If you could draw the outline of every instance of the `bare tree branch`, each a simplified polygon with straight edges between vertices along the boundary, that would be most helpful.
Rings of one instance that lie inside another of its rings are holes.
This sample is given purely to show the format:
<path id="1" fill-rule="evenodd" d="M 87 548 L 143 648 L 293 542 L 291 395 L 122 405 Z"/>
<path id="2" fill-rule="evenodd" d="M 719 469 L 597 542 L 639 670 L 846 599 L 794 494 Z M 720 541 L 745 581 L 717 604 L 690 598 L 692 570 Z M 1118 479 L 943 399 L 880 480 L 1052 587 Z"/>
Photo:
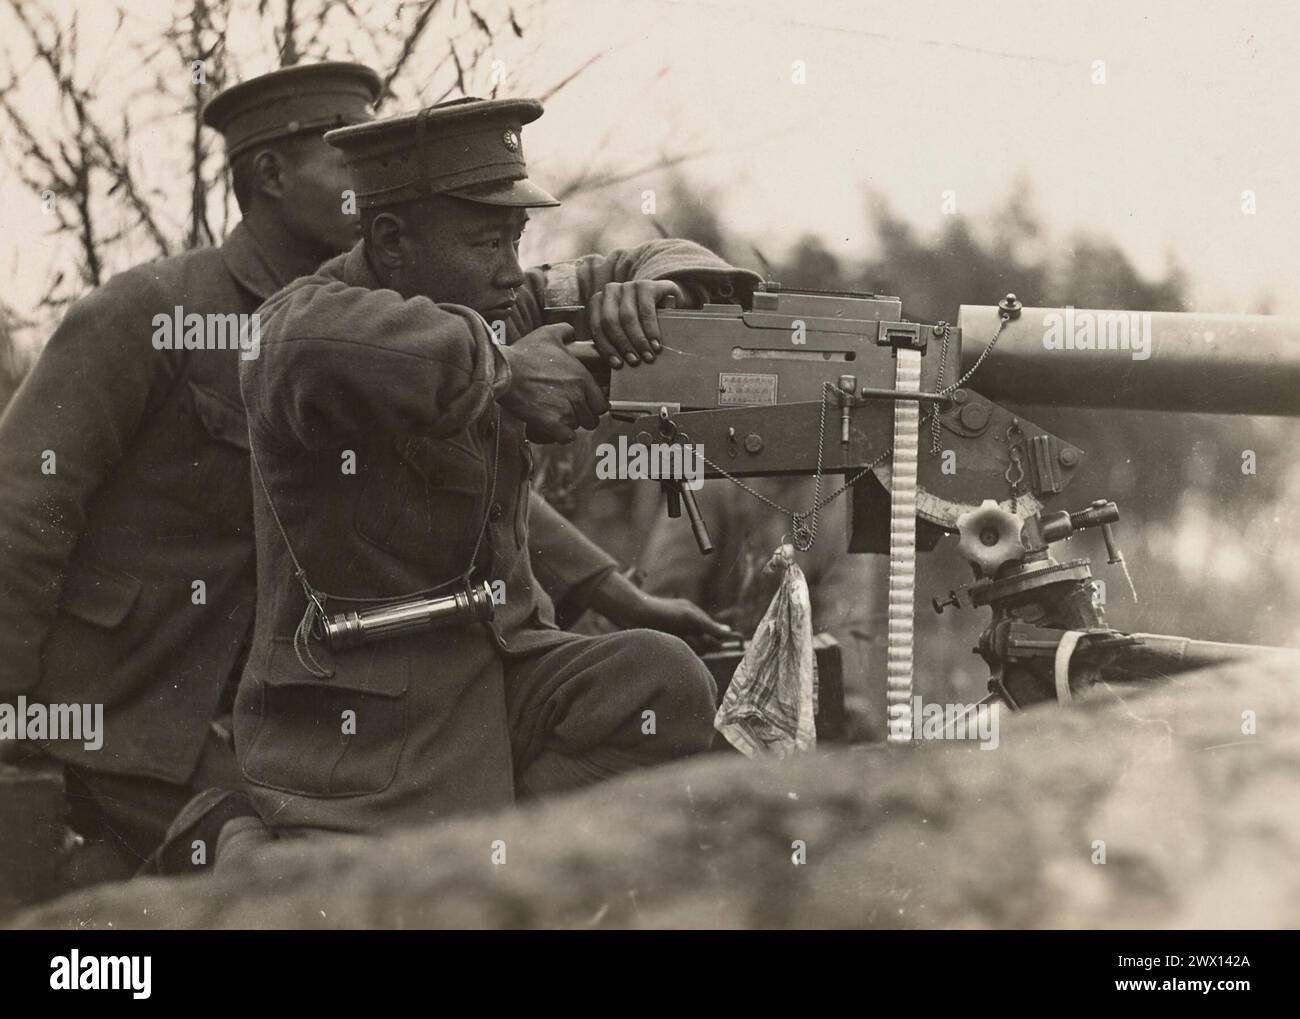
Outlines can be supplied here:
<path id="1" fill-rule="evenodd" d="M 84 165 L 75 171 L 68 193 L 83 214 L 90 217 L 89 172 L 96 165 L 108 172 L 158 248 L 161 255 L 169 253 L 169 243 L 154 218 L 151 208 L 139 193 L 129 167 L 124 158 L 119 157 L 107 133 L 89 113 L 88 105 L 90 97 L 86 91 L 78 87 L 70 72 L 65 69 L 62 51 L 63 35 L 54 24 L 54 44 L 45 43 L 38 28 L 29 18 L 19 0 L 9 0 L 9 5 L 23 26 L 40 61 L 44 63 L 54 78 L 59 96 L 71 106 L 77 127 L 76 136 Z M 88 269 L 97 269 L 100 262 L 99 253 L 85 250 L 85 246 L 94 236 L 94 222 L 86 222 L 79 225 L 85 263 Z M 77 196 L 74 189 L 87 188 L 87 193 Z M 97 285 L 98 277 L 93 272 L 89 279 Z M 45 13 L 46 23 L 52 23 L 51 15 Z M 87 134 L 93 144 L 86 143 Z"/>
<path id="2" fill-rule="evenodd" d="M 0 157 L 13 166 L 15 181 L 46 202 L 51 233 L 60 245 L 38 299 L 27 299 L 28 311 L 58 309 L 113 272 L 125 248 L 137 259 L 141 238 L 163 257 L 182 247 L 219 243 L 238 219 L 229 176 L 217 155 L 216 137 L 201 126 L 201 108 L 227 81 L 239 78 L 239 66 L 224 45 L 231 22 L 251 16 L 263 42 L 242 59 L 290 65 L 308 59 L 356 59 L 381 69 L 382 101 L 417 98 L 423 104 L 440 91 L 464 93 L 477 86 L 480 70 L 499 36 L 512 42 L 525 36 L 524 16 L 544 0 L 516 0 L 498 9 L 480 0 L 167 0 L 168 16 L 158 25 L 154 8 L 138 13 L 121 0 L 110 11 L 103 37 L 89 37 L 88 8 L 77 5 L 64 14 L 62 0 L 0 0 L 0 10 L 15 15 L 17 34 L 0 42 L 0 81 L 0 120 L 10 125 L 0 136 Z M 30 107 L 37 93 L 28 84 L 49 75 L 57 101 L 52 111 Z M 147 135 L 148 163 L 136 149 Z M 3 50 L 12 42 L 20 51 L 13 60 Z M 125 46 L 130 66 L 120 58 Z"/>
<path id="3" fill-rule="evenodd" d="M 670 156 L 663 156 L 652 162 L 627 171 L 607 171 L 603 173 L 583 172 L 577 177 L 559 186 L 554 192 L 558 199 L 564 200 L 577 194 L 590 192 L 616 185 L 641 176 L 672 168 L 713 153 L 714 149 L 706 148 Z"/>
<path id="4" fill-rule="evenodd" d="M 540 97 L 541 101 L 546 102 L 562 90 L 603 57 L 609 51 L 602 51 L 595 54 L 555 85 L 544 91 Z"/>
<path id="5" fill-rule="evenodd" d="M 377 109 L 387 98 L 392 97 L 391 84 L 404 70 L 415 51 L 417 45 L 427 29 L 433 15 L 440 5 L 440 0 L 425 0 L 415 19 L 415 24 L 404 40 L 402 48 L 397 57 L 383 77 L 380 97 L 376 105 Z"/>
<path id="6" fill-rule="evenodd" d="M 298 27 L 295 5 L 295 0 L 285 0 L 285 6 L 280 53 L 280 66 L 291 66 L 296 64 L 299 58 L 296 40 Z"/>

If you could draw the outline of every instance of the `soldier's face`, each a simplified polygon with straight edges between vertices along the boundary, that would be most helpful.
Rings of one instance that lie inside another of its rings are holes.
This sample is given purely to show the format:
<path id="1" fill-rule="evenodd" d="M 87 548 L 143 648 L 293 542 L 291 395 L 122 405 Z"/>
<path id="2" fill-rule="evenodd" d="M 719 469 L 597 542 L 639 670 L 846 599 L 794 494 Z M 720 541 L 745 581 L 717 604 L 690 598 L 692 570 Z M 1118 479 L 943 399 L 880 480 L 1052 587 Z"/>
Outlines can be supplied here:
<path id="1" fill-rule="evenodd" d="M 410 237 L 410 285 L 414 293 L 441 302 L 462 304 L 479 312 L 489 320 L 508 317 L 517 290 L 525 280 L 518 258 L 519 245 L 529 217 L 523 209 L 487 205 L 440 196 L 424 204 L 424 227 Z"/>
<path id="2" fill-rule="evenodd" d="M 353 211 L 345 212 L 344 192 L 351 184 L 341 151 L 325 143 L 321 136 L 303 140 L 281 167 L 284 225 L 304 251 L 319 255 L 321 262 L 349 249 L 360 239 L 360 219 Z"/>

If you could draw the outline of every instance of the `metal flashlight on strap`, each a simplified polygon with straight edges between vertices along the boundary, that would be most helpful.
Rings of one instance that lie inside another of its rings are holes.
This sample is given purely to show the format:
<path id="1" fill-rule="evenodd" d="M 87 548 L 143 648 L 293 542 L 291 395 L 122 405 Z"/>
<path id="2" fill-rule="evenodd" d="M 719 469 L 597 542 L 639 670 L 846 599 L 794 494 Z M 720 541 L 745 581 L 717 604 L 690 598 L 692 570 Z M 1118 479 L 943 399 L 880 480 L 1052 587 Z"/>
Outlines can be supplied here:
<path id="1" fill-rule="evenodd" d="M 495 612 L 490 584 L 486 581 L 466 584 L 450 594 L 436 597 L 421 597 L 361 611 L 350 611 L 324 618 L 319 626 L 320 634 L 332 651 L 342 650 L 397 636 L 424 630 L 489 621 Z"/>

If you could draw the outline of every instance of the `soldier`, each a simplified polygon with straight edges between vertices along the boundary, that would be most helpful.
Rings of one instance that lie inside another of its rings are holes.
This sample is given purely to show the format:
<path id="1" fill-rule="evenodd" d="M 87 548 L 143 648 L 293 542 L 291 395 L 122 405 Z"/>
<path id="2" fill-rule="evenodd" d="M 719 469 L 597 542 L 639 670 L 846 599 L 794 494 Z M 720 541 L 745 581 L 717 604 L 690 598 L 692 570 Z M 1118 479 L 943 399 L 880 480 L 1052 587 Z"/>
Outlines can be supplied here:
<path id="1" fill-rule="evenodd" d="M 358 220 L 341 209 L 347 177 L 338 151 L 321 140 L 324 130 L 371 119 L 381 80 L 369 67 L 329 62 L 279 70 L 227 89 L 206 107 L 204 121 L 223 134 L 242 220 L 221 248 L 197 250 L 123 272 L 72 306 L 0 422 L 0 696 L 54 704 L 103 703 L 105 731 L 99 751 L 75 741 L 51 741 L 40 749 L 63 766 L 72 826 L 98 850 L 83 858 L 90 878 L 128 877 L 159 843 L 171 819 L 196 790 L 237 783 L 228 717 L 256 600 L 246 423 L 238 390 L 238 361 L 251 352 L 237 327 L 274 291 L 355 243 Z"/>
<path id="2" fill-rule="evenodd" d="M 757 280 L 687 241 L 666 241 L 524 273 L 516 256 L 528 209 L 559 204 L 526 176 L 519 131 L 543 112 L 536 100 L 467 100 L 331 133 L 326 138 L 345 152 L 362 209 L 363 240 L 351 252 L 283 290 L 262 306 L 263 354 L 240 367 L 253 447 L 259 575 L 258 627 L 235 707 L 236 751 L 253 800 L 265 823 L 281 833 L 323 829 L 353 831 L 438 817 L 583 785 L 622 772 L 704 750 L 711 742 L 715 690 L 706 669 L 681 639 L 646 629 L 583 638 L 555 628 L 553 603 L 539 578 L 557 599 L 581 601 L 622 625 L 726 637 L 729 631 L 689 603 L 646 596 L 614 570 L 613 560 L 592 561 L 574 531 L 530 489 L 532 455 L 528 439 L 564 442 L 593 427 L 608 405 L 589 375 L 562 346 L 572 328 L 540 325 L 547 292 L 568 283 L 585 306 L 599 346 L 614 364 L 653 360 L 658 341 L 655 305 L 669 294 L 687 304 L 693 277 L 712 274 Z M 395 636 L 350 650 L 332 650 L 317 638 L 321 615 L 448 589 L 469 579 L 497 581 L 505 595 L 491 620 Z M 554 536 L 546 549 L 533 544 L 542 529 Z M 507 344 L 494 342 L 494 323 L 501 323 Z"/>

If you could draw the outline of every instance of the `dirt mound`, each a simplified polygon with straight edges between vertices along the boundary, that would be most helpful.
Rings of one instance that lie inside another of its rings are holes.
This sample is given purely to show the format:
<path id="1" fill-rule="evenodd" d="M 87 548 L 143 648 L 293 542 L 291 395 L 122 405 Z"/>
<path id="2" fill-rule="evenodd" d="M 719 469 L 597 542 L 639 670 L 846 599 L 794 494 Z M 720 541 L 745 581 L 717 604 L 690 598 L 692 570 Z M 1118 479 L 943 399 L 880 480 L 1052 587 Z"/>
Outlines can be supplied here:
<path id="1" fill-rule="evenodd" d="M 1300 927 L 1300 678 L 1287 667 L 1242 665 L 1199 674 L 1156 689 L 1101 692 L 1076 710 L 1041 709 L 1001 720 L 997 750 L 957 742 L 843 750 L 783 766 L 716 757 L 634 776 L 540 806 L 400 832 L 380 839 L 335 839 L 277 847 L 237 871 L 199 879 L 143 880 L 76 893 L 13 919 L 25 927 L 286 927 L 327 928 L 378 927 Z"/>

